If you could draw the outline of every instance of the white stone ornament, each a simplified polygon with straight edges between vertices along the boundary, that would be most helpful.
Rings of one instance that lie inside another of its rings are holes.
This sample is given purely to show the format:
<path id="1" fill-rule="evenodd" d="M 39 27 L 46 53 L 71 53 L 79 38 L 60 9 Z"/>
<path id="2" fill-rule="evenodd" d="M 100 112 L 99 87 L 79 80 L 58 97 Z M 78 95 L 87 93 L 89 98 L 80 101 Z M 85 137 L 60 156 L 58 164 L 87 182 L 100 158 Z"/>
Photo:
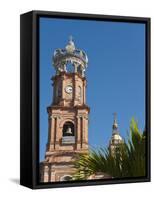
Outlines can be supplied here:
<path id="1" fill-rule="evenodd" d="M 75 49 L 75 45 L 72 39 L 72 36 L 70 36 L 69 41 L 66 47 L 65 47 L 67 52 L 69 53 L 73 53 Z"/>

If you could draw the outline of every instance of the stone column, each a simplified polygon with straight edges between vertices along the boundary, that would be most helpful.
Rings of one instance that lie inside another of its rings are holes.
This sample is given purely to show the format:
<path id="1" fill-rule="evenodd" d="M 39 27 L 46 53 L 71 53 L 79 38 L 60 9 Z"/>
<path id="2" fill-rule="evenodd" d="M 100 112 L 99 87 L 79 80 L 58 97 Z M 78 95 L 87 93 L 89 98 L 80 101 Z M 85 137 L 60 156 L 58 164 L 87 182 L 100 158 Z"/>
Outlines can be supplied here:
<path id="1" fill-rule="evenodd" d="M 85 140 L 88 145 L 88 129 L 89 123 L 88 119 L 89 121 L 88 116 L 85 117 L 86 121 L 85 119 L 86 123 L 85 128 L 86 126 L 85 135 Z"/>
<path id="2" fill-rule="evenodd" d="M 83 83 L 83 104 L 86 104 L 86 80 L 84 80 Z"/>
<path id="3" fill-rule="evenodd" d="M 73 93 L 73 101 L 74 107 L 77 103 L 77 76 L 78 75 L 74 74 L 73 85 L 74 90 Z"/>
<path id="4" fill-rule="evenodd" d="M 61 93 L 62 91 L 61 100 L 61 105 L 64 106 L 65 106 L 65 102 L 64 97 L 65 97 L 64 93 L 65 85 L 65 79 L 64 75 L 65 77 L 64 73 L 62 77 L 61 76 L 62 85 L 62 89 Z"/>
<path id="5" fill-rule="evenodd" d="M 49 115 L 48 120 L 48 138 L 46 147 L 46 151 L 49 151 L 50 149 L 51 133 L 51 120 Z"/>
<path id="6" fill-rule="evenodd" d="M 54 149 L 54 144 L 55 130 L 55 120 L 54 116 L 50 116 L 50 122 L 51 124 L 49 133 L 50 135 L 50 139 L 49 144 L 50 146 L 49 151 Z"/>
<path id="7" fill-rule="evenodd" d="M 56 181 L 55 176 L 55 168 L 54 170 L 51 164 L 50 171 L 50 182 L 55 182 Z"/>
<path id="8" fill-rule="evenodd" d="M 76 122 L 77 120 L 76 127 L 77 132 L 76 130 L 77 144 L 77 149 L 78 151 L 81 147 L 81 134 L 80 130 L 81 132 L 80 128 L 81 130 L 80 125 L 81 127 L 80 122 L 80 116 L 77 116 L 77 119 Z"/>
<path id="9" fill-rule="evenodd" d="M 44 172 L 43 180 L 44 178 L 43 182 L 49 182 L 49 168 L 46 164 L 44 167 L 44 171 L 43 174 Z"/>
<path id="10" fill-rule="evenodd" d="M 74 72 L 77 73 L 78 64 L 76 63 L 74 63 Z"/>
<path id="11" fill-rule="evenodd" d="M 66 66 L 66 64 L 64 64 L 63 68 L 65 72 L 67 71 Z"/>
<path id="12" fill-rule="evenodd" d="M 58 114 L 56 117 L 56 121 L 55 128 L 56 126 L 55 133 L 55 149 L 58 150 L 59 148 L 59 138 L 61 137 L 60 134 L 60 130 L 59 125 L 60 117 Z"/>
<path id="13" fill-rule="evenodd" d="M 57 102 L 56 101 L 56 89 L 55 82 L 54 79 L 52 84 L 53 88 L 53 95 L 52 100 L 53 98 L 53 103 Z"/>
<path id="14" fill-rule="evenodd" d="M 82 117 L 82 146 L 84 149 L 85 136 L 85 119 L 83 115 Z"/>
<path id="15" fill-rule="evenodd" d="M 80 138 L 81 148 L 82 150 L 83 144 L 83 117 L 81 115 L 80 120 Z"/>
<path id="16" fill-rule="evenodd" d="M 89 117 L 85 116 L 83 118 L 83 148 L 87 149 L 88 147 L 88 118 Z"/>

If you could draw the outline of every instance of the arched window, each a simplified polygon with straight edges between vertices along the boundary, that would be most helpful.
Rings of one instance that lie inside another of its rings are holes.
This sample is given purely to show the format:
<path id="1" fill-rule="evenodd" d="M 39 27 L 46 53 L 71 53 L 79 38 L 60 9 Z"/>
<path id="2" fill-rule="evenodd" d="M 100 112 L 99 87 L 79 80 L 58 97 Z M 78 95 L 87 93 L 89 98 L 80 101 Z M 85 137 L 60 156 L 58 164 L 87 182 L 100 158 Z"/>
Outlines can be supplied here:
<path id="1" fill-rule="evenodd" d="M 71 62 L 67 62 L 66 67 L 67 72 L 72 73 L 74 72 L 74 67 L 72 63 Z"/>
<path id="2" fill-rule="evenodd" d="M 68 175 L 65 175 L 61 177 L 60 180 L 61 181 L 68 181 L 72 180 L 72 176 Z"/>
<path id="3" fill-rule="evenodd" d="M 79 66 L 78 65 L 77 72 L 82 75 L 82 68 L 83 67 Z"/>
<path id="4" fill-rule="evenodd" d="M 65 124 L 63 126 L 63 137 L 68 136 L 74 136 L 75 135 L 74 130 L 74 124 L 71 122 L 65 122 Z"/>

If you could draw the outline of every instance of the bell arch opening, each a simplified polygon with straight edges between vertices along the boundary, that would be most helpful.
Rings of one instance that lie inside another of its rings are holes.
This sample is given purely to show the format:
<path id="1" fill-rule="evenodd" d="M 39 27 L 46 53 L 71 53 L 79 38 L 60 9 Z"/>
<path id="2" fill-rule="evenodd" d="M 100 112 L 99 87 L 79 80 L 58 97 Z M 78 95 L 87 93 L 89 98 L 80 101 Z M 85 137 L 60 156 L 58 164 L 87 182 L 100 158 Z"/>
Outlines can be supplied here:
<path id="1" fill-rule="evenodd" d="M 71 181 L 72 180 L 72 176 L 70 175 L 65 175 L 61 177 L 60 180 L 61 181 Z"/>
<path id="2" fill-rule="evenodd" d="M 74 71 L 74 65 L 70 62 L 72 61 L 68 61 L 66 65 L 66 69 L 68 73 L 73 73 Z"/>
<path id="3" fill-rule="evenodd" d="M 63 128 L 63 137 L 68 136 L 74 136 L 75 134 L 74 124 L 72 122 L 68 121 L 64 123 Z"/>

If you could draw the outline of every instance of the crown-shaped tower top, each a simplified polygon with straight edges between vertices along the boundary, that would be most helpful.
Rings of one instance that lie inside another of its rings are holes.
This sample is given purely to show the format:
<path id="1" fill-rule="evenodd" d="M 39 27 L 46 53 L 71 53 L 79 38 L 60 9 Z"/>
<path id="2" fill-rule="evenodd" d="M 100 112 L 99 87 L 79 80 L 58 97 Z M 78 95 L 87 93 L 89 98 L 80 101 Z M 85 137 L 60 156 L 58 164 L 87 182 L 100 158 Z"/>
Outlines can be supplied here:
<path id="1" fill-rule="evenodd" d="M 60 72 L 64 72 L 79 73 L 83 78 L 85 75 L 85 71 L 87 67 L 88 61 L 88 59 L 86 53 L 82 50 L 76 48 L 73 39 L 71 35 L 68 42 L 68 43 L 64 49 L 57 49 L 54 51 L 53 60 L 53 65 L 56 71 L 57 76 Z M 72 66 L 72 70 L 71 71 L 69 70 L 68 69 L 70 65 Z"/>

